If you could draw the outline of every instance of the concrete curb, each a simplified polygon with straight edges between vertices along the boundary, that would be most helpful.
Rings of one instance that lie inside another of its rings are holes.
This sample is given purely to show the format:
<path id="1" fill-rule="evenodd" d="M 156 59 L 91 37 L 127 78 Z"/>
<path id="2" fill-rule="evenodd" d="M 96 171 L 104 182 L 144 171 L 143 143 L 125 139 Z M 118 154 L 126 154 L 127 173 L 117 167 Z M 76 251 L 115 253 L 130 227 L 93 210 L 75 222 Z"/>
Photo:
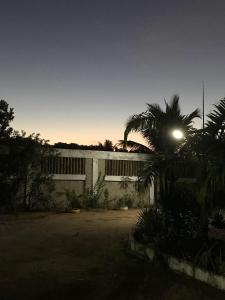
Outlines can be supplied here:
<path id="1" fill-rule="evenodd" d="M 161 253 L 165 259 L 169 268 L 176 272 L 182 273 L 188 276 L 205 283 L 217 289 L 225 291 L 225 276 L 212 273 L 195 266 L 190 262 L 162 253 Z M 156 253 L 154 249 L 148 246 L 136 241 L 132 234 L 129 237 L 129 242 L 130 248 L 133 254 L 143 259 L 143 258 L 149 260 L 151 263 L 155 258 Z"/>

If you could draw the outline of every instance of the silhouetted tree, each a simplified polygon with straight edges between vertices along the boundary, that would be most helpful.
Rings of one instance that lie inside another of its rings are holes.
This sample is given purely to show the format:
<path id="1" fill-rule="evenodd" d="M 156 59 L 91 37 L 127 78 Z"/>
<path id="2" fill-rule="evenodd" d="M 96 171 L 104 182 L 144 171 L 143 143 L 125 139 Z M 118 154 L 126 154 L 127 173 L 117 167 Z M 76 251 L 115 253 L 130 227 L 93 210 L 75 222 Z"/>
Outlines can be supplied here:
<path id="1" fill-rule="evenodd" d="M 193 119 L 200 116 L 198 108 L 188 115 L 181 114 L 178 96 L 174 96 L 169 104 L 165 100 L 165 111 L 157 104 L 147 104 L 148 107 L 146 111 L 138 115 L 134 115 L 128 120 L 124 134 L 124 146 L 130 145 L 132 149 L 142 149 L 146 152 L 153 153 L 152 157 L 145 164 L 143 173 L 139 181 L 145 186 L 151 184 L 156 178 L 159 186 L 159 200 L 162 205 L 166 206 L 168 202 L 175 190 L 175 183 L 178 176 L 177 172 L 179 164 L 181 164 L 180 152 L 182 147 L 193 132 Z M 146 140 L 148 147 L 137 143 L 133 141 L 127 141 L 128 135 L 132 131 L 141 133 L 142 137 Z M 184 134 L 184 138 L 179 140 L 172 137 L 172 132 L 175 129 L 180 129 Z"/>
<path id="2" fill-rule="evenodd" d="M 104 143 L 99 142 L 98 145 L 80 145 L 76 143 L 65 143 L 59 142 L 54 144 L 55 149 L 56 148 L 71 149 L 89 150 L 107 151 L 114 151 L 114 147 L 112 141 L 106 139 Z"/>
<path id="3" fill-rule="evenodd" d="M 2 138 L 9 137 L 11 134 L 13 130 L 9 125 L 10 123 L 14 118 L 14 112 L 13 108 L 9 108 L 9 107 L 8 103 L 4 100 L 0 100 L 0 139 Z"/>
<path id="4" fill-rule="evenodd" d="M 2 107 L 0 125 L 1 123 L 0 156 L 0 211 L 9 211 L 15 209 L 19 206 L 27 209 L 31 209 L 38 204 L 42 206 L 42 208 L 47 208 L 49 201 L 49 197 L 53 187 L 50 174 L 42 168 L 42 164 L 46 156 L 54 154 L 52 148 L 48 143 L 48 142 L 40 138 L 39 134 L 33 134 L 26 136 L 25 132 L 19 133 L 13 130 L 9 125 L 14 116 L 13 109 L 9 107 L 5 101 L 1 100 Z"/>
<path id="5" fill-rule="evenodd" d="M 172 99 L 170 103 L 165 102 L 165 111 L 157 104 L 147 104 L 147 109 L 145 112 L 131 116 L 126 124 L 126 128 L 124 134 L 124 138 L 123 142 L 125 147 L 127 145 L 136 150 L 141 148 L 141 150 L 145 149 L 146 151 L 156 153 L 165 153 L 169 154 L 177 152 L 176 151 L 185 140 L 177 140 L 172 138 L 171 134 L 174 129 L 179 129 L 183 132 L 186 139 L 193 130 L 193 119 L 199 116 L 199 109 L 194 110 L 191 114 L 187 115 L 181 114 L 179 103 L 179 98 L 176 94 Z M 130 132 L 136 132 L 140 133 L 145 140 L 147 144 L 147 146 L 137 143 L 133 141 L 128 141 L 127 139 Z"/>
<path id="6" fill-rule="evenodd" d="M 107 139 L 106 139 L 104 143 L 105 144 L 103 144 L 99 142 L 99 143 L 98 145 L 100 150 L 105 151 L 114 151 L 114 147 L 112 141 Z"/>

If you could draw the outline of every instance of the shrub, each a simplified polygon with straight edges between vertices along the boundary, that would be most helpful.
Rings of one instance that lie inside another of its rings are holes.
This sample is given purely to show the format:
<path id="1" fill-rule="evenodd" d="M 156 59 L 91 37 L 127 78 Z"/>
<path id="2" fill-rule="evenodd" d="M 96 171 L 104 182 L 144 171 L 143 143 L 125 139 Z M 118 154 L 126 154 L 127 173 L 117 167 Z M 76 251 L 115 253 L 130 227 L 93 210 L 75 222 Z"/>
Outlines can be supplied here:
<path id="1" fill-rule="evenodd" d="M 104 196 L 103 207 L 106 208 L 108 207 L 109 203 L 109 192 L 107 188 L 105 189 L 104 190 Z"/>
<path id="2" fill-rule="evenodd" d="M 133 203 L 132 197 L 131 195 L 126 193 L 127 194 L 125 194 L 121 197 L 118 199 L 117 204 L 118 207 L 122 207 L 126 206 L 130 208 L 132 207 Z"/>
<path id="3" fill-rule="evenodd" d="M 1 146 L 5 146 L 8 150 L 6 154 L 0 155 L 0 188 L 3 193 L 0 202 L 0 210 L 4 211 L 8 211 L 19 208 L 32 210 L 37 209 L 50 209 L 52 204 L 51 193 L 53 191 L 54 187 L 51 174 L 43 167 L 47 156 L 51 156 L 55 155 L 54 150 L 48 143 L 48 141 L 41 139 L 38 134 L 32 134 L 27 137 L 24 131 L 20 134 L 15 131 L 12 137 L 5 138 L 0 141 Z"/>
<path id="4" fill-rule="evenodd" d="M 192 213 L 188 211 L 181 213 L 176 213 L 173 211 L 164 211 L 157 209 L 151 208 L 149 209 L 143 209 L 139 215 L 137 223 L 134 230 L 134 236 L 143 242 L 152 244 L 154 248 L 156 248 L 169 254 L 188 259 L 195 256 L 198 246 L 196 243 L 197 237 L 199 230 L 199 222 L 198 218 L 194 217 Z"/>
<path id="5" fill-rule="evenodd" d="M 221 211 L 219 211 L 216 213 L 215 214 L 211 223 L 214 227 L 224 229 L 225 227 L 225 219 Z"/>
<path id="6" fill-rule="evenodd" d="M 100 174 L 93 188 L 87 188 L 85 192 L 82 196 L 83 200 L 83 203 L 86 208 L 97 208 L 101 206 L 99 202 L 100 199 L 103 194 L 104 190 L 105 183 L 104 182 L 104 177 L 101 177 L 101 174 Z"/>
<path id="7" fill-rule="evenodd" d="M 137 239 L 140 239 L 146 241 L 153 241 L 154 237 L 159 233 L 162 231 L 162 215 L 160 211 L 156 209 L 150 208 L 151 209 L 146 208 L 142 209 L 138 216 L 138 220 L 134 230 L 134 234 Z"/>
<path id="8" fill-rule="evenodd" d="M 225 245 L 223 241 L 213 239 L 208 241 L 201 245 L 198 250 L 194 260 L 194 264 L 198 266 L 211 272 L 215 272 L 220 274 L 224 274 L 225 272 L 225 254 L 224 256 L 225 250 Z"/>
<path id="9" fill-rule="evenodd" d="M 70 190 L 69 189 L 65 189 L 65 195 L 68 202 L 69 209 L 78 208 L 82 207 L 81 206 L 81 203 L 80 198 L 81 200 L 81 195 L 78 195 L 74 189 Z"/>

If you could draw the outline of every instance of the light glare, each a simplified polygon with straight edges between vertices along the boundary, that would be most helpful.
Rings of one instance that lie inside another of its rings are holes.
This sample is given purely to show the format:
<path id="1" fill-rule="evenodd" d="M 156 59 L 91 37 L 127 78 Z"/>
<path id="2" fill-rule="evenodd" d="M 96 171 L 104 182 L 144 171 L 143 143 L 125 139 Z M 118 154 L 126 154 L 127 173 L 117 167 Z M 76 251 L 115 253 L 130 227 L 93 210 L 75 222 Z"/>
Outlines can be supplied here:
<path id="1" fill-rule="evenodd" d="M 183 138 L 184 136 L 183 132 L 181 130 L 175 129 L 177 130 L 173 130 L 172 134 L 175 139 L 179 139 L 178 140 Z"/>

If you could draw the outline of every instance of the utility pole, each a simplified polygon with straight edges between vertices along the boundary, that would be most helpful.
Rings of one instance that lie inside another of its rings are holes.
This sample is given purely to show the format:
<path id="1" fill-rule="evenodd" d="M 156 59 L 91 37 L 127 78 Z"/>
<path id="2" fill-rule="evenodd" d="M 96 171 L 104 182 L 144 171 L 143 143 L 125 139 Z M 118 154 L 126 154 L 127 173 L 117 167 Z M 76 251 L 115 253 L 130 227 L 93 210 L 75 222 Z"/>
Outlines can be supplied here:
<path id="1" fill-rule="evenodd" d="M 204 81 L 202 81 L 202 117 L 203 121 L 202 126 L 202 140 L 203 144 L 202 153 L 202 161 L 201 182 L 202 180 L 201 185 L 202 187 L 205 182 L 205 180 L 207 173 L 207 168 L 206 161 L 204 144 L 205 126 L 205 88 Z M 206 202 L 206 196 L 205 196 L 201 205 L 200 214 L 200 236 L 205 240 L 209 239 L 208 238 L 208 212 Z"/>
<path id="2" fill-rule="evenodd" d="M 203 125 L 202 123 L 203 135 L 205 132 L 205 88 L 204 81 L 202 81 L 202 113 Z"/>

